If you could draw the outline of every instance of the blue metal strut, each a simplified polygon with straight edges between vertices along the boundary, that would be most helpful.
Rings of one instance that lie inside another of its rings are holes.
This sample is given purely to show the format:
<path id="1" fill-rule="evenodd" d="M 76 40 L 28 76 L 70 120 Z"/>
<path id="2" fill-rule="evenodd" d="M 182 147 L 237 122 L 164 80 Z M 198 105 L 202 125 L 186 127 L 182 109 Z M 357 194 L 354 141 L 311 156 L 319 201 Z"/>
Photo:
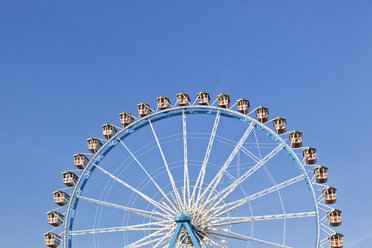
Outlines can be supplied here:
<path id="1" fill-rule="evenodd" d="M 190 223 L 191 219 L 189 215 L 183 214 L 179 215 L 181 216 L 176 217 L 175 222 L 176 220 L 177 226 L 173 236 L 168 247 L 168 248 L 172 248 L 174 247 L 178 237 L 179 236 L 183 226 L 184 226 L 188 234 L 188 235 L 191 239 L 192 243 L 195 248 L 201 248 L 199 244 L 199 240 L 197 236 L 196 236 Z"/>

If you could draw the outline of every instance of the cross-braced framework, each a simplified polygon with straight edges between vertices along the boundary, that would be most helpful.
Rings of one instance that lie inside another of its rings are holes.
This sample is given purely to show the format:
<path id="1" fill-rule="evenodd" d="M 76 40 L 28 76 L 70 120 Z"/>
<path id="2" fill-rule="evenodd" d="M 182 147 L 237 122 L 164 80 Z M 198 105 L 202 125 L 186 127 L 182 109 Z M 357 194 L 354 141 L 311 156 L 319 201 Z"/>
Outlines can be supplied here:
<path id="1" fill-rule="evenodd" d="M 148 247 L 193 247 L 197 248 L 260 247 L 324 247 L 343 248 L 343 235 L 331 229 L 341 225 L 341 211 L 329 206 L 336 202 L 336 188 L 325 185 L 328 180 L 328 168 L 317 164 L 317 150 L 312 147 L 303 147 L 302 131 L 287 131 L 286 119 L 282 117 L 269 119 L 268 108 L 260 106 L 251 111 L 248 99 L 240 99 L 230 107 L 230 96 L 221 93 L 212 104 L 208 92 L 199 92 L 193 104 L 186 93 L 177 94 L 177 102 L 173 107 L 168 97 L 158 97 L 156 110 L 151 109 L 150 105 L 145 103 L 137 104 L 139 119 L 128 112 L 120 113 L 121 128 L 111 124 L 102 125 L 103 135 L 106 139 L 92 138 L 87 139 L 90 154 L 78 153 L 74 155 L 74 163 L 77 169 L 63 172 L 63 182 L 68 188 L 55 191 L 53 195 L 57 208 L 47 213 L 48 223 L 55 227 L 44 235 L 45 245 L 52 247 L 123 247 L 131 248 Z M 125 155 L 117 155 L 116 150 Z M 97 193 L 101 185 L 101 194 Z M 91 187 L 86 187 L 89 180 Z M 114 158 L 111 162 L 109 154 Z"/>

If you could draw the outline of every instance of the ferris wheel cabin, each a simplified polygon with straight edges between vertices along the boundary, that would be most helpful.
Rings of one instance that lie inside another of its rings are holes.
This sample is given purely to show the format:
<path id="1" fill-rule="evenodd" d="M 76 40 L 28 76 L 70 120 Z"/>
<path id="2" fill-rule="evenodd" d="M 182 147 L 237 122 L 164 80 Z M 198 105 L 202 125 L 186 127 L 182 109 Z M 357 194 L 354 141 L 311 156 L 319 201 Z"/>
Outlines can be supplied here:
<path id="1" fill-rule="evenodd" d="M 229 95 L 225 94 L 220 94 L 217 96 L 218 106 L 222 108 L 226 108 L 229 109 L 230 107 L 230 99 Z"/>
<path id="2" fill-rule="evenodd" d="M 138 113 L 138 114 L 141 118 L 150 114 L 151 113 L 151 109 L 149 104 L 143 103 L 141 103 L 137 105 Z"/>
<path id="3" fill-rule="evenodd" d="M 280 117 L 278 117 L 273 120 L 273 126 L 276 131 L 277 134 L 282 134 L 286 132 L 286 118 Z"/>
<path id="4" fill-rule="evenodd" d="M 78 176 L 74 173 L 70 171 L 66 171 L 62 173 L 62 178 L 63 182 L 67 187 L 71 187 L 75 186 L 76 183 L 78 179 Z"/>
<path id="5" fill-rule="evenodd" d="M 168 97 L 161 96 L 156 99 L 158 107 L 159 110 L 163 110 L 166 109 L 171 108 L 171 103 Z"/>
<path id="6" fill-rule="evenodd" d="M 54 248 L 58 247 L 61 243 L 61 237 L 58 235 L 54 233 L 49 232 L 45 234 L 44 235 L 44 244 L 49 247 Z"/>
<path id="7" fill-rule="evenodd" d="M 249 113 L 250 104 L 248 99 L 244 99 L 242 98 L 236 101 L 237 103 L 238 112 L 239 112 L 246 115 L 247 114 Z"/>
<path id="8" fill-rule="evenodd" d="M 314 173 L 315 179 L 317 183 L 326 183 L 328 179 L 328 168 L 324 166 L 319 166 L 315 168 L 314 169 Z"/>
<path id="9" fill-rule="evenodd" d="M 302 143 L 303 137 L 302 132 L 298 131 L 293 131 L 289 134 L 289 138 L 291 143 L 291 147 L 294 148 L 298 148 L 302 147 Z"/>
<path id="10" fill-rule="evenodd" d="M 322 193 L 324 198 L 324 202 L 327 204 L 332 204 L 336 203 L 337 198 L 336 193 L 336 188 L 332 187 L 328 187 L 324 189 L 323 188 Z"/>
<path id="11" fill-rule="evenodd" d="M 79 169 L 84 169 L 88 163 L 89 161 L 90 160 L 86 157 L 87 156 L 81 153 L 79 153 L 74 155 L 73 154 L 74 161 L 74 165 Z"/>
<path id="12" fill-rule="evenodd" d="M 333 248 L 343 248 L 343 234 L 337 233 L 335 233 L 330 235 L 329 234 L 328 239 L 330 243 L 330 247 Z"/>
<path id="13" fill-rule="evenodd" d="M 95 153 L 102 147 L 102 145 L 101 141 L 97 138 L 90 137 L 92 138 L 87 139 L 88 148 L 90 152 L 94 154 Z"/>
<path id="14" fill-rule="evenodd" d="M 103 126 L 102 124 L 103 135 L 107 140 L 109 139 L 117 133 L 117 130 L 114 125 L 110 124 L 104 124 Z"/>
<path id="15" fill-rule="evenodd" d="M 268 108 L 266 107 L 261 106 L 259 107 L 255 110 L 256 116 L 259 122 L 264 123 L 266 123 L 268 121 L 269 113 Z"/>
<path id="16" fill-rule="evenodd" d="M 60 190 L 56 190 L 58 191 L 53 192 L 53 196 L 54 200 L 55 203 L 60 206 L 64 206 L 68 204 L 69 199 L 69 195 L 65 192 Z"/>
<path id="17" fill-rule="evenodd" d="M 131 123 L 133 122 L 134 118 L 131 114 L 132 113 L 127 112 L 123 112 L 119 114 L 120 120 L 121 125 L 124 127 L 125 127 Z"/>
<path id="18" fill-rule="evenodd" d="M 334 209 L 327 212 L 327 216 L 329 221 L 329 225 L 334 227 L 336 226 L 340 226 L 342 223 L 342 211 L 340 210 Z"/>
<path id="19" fill-rule="evenodd" d="M 210 103 L 210 96 L 208 92 L 200 92 L 196 94 L 198 101 L 199 105 L 209 105 Z"/>
<path id="20" fill-rule="evenodd" d="M 176 95 L 177 101 L 177 105 L 180 106 L 186 106 L 190 105 L 190 98 L 188 94 L 186 93 L 180 92 L 182 93 L 180 93 Z"/>
<path id="21" fill-rule="evenodd" d="M 305 162 L 307 165 L 311 165 L 316 163 L 317 161 L 317 159 L 316 148 L 310 147 L 303 149 L 303 157 L 305 158 Z"/>
<path id="22" fill-rule="evenodd" d="M 51 211 L 47 213 L 48 223 L 49 224 L 56 227 L 61 225 L 63 222 L 64 215 L 63 215 L 60 213 L 56 211 Z"/>

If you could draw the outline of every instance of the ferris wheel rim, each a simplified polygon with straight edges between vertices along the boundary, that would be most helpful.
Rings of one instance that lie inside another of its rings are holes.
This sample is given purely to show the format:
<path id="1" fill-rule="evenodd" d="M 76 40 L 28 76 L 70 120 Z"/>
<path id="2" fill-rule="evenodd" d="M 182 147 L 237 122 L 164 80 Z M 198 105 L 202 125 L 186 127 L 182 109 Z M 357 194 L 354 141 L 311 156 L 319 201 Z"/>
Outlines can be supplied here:
<path id="1" fill-rule="evenodd" d="M 103 144 L 93 155 L 83 170 L 74 187 L 69 200 L 64 218 L 63 243 L 64 248 L 71 248 L 71 236 L 67 233 L 72 230 L 76 210 L 79 200 L 76 196 L 80 196 L 84 189 L 86 184 L 97 166 L 105 157 L 114 147 L 131 134 L 151 124 L 152 123 L 173 117 L 180 116 L 184 113 L 186 114 L 199 114 L 216 115 L 219 113 L 221 116 L 236 120 L 248 124 L 254 124 L 254 128 L 262 132 L 278 144 L 282 144 L 284 149 L 296 165 L 303 176 L 309 190 L 312 196 L 314 205 L 316 224 L 316 233 L 315 248 L 319 247 L 320 243 L 320 223 L 318 201 L 316 197 L 312 182 L 308 175 L 304 166 L 291 147 L 277 134 L 266 125 L 251 117 L 229 108 L 225 108 L 208 105 L 190 105 L 188 106 L 181 106 L 169 108 L 151 113 L 134 121 L 127 126 L 120 130 Z"/>

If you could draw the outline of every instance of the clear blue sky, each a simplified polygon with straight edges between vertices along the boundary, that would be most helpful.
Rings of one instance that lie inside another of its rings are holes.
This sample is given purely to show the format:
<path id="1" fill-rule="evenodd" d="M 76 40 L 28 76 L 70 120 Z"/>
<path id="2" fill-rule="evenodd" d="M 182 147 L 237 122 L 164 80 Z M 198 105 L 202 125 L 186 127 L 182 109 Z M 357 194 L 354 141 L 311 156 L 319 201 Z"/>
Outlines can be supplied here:
<path id="1" fill-rule="evenodd" d="M 345 247 L 370 247 L 372 240 L 372 195 L 371 143 L 372 41 L 372 1 L 365 0 L 355 1 L 304 1 L 300 0 L 276 1 L 128 1 L 122 0 L 100 1 L 0 0 L 0 104 L 2 139 L 0 144 L 2 185 L 0 191 L 2 197 L 0 209 L 0 245 L 9 248 L 42 246 L 42 234 L 49 229 L 44 216 L 51 207 L 51 192 L 60 186 L 60 172 L 73 167 L 71 155 L 85 148 L 85 138 L 100 135 L 100 125 L 116 118 L 117 114 L 125 110 L 135 111 L 135 105 L 143 100 L 154 105 L 156 96 L 164 95 L 174 99 L 176 92 L 185 91 L 192 95 L 201 90 L 209 91 L 213 97 L 222 92 L 229 93 L 234 100 L 246 96 L 254 106 L 266 105 L 276 114 L 286 116 L 293 126 L 304 131 L 308 140 L 319 148 L 323 160 L 331 169 L 332 184 L 339 188 L 339 201 L 337 207 L 344 211 L 344 225 L 338 230 L 345 234 Z"/>

